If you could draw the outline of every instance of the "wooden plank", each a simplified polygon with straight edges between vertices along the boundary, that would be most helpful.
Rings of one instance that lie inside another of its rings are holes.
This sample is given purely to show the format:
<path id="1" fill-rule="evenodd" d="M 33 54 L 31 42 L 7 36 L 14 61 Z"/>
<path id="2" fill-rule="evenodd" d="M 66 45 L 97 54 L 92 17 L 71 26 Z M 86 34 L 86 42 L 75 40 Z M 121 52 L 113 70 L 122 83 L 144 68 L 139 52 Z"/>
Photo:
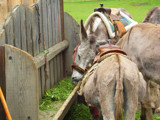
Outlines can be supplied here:
<path id="1" fill-rule="evenodd" d="M 57 0 L 57 19 L 58 27 L 57 25 L 58 33 L 58 39 L 57 37 L 58 41 L 57 40 L 58 44 L 61 40 L 61 32 L 60 25 L 61 27 L 60 22 L 60 11 L 59 7 L 60 9 L 59 4 L 59 0 Z M 58 81 L 57 81 L 58 83 L 61 79 L 61 69 L 60 71 L 61 67 L 60 68 L 61 64 L 60 55 L 57 55 L 57 67 Z"/>
<path id="2" fill-rule="evenodd" d="M 56 35 L 55 38 L 56 36 L 55 41 L 56 45 L 58 42 L 58 14 L 57 16 L 58 12 L 58 5 L 57 7 L 58 3 L 58 0 L 55 0 L 55 31 Z M 57 59 L 57 55 L 55 58 L 55 71 L 56 77 L 55 81 L 56 79 L 55 83 L 57 84 L 59 79 L 58 76 L 58 64 L 59 64 Z"/>
<path id="3" fill-rule="evenodd" d="M 52 11 L 51 6 L 52 8 L 51 4 L 51 0 L 47 0 L 48 15 L 48 28 L 49 42 L 48 41 L 49 45 L 48 44 L 49 47 L 53 46 L 53 37 L 52 32 L 53 34 L 52 29 L 52 16 L 51 9 Z M 49 74 L 50 72 L 49 78 L 47 83 L 49 84 L 47 85 L 49 89 L 50 87 L 51 89 L 51 82 L 54 78 L 53 79 L 54 76 L 50 74 L 53 73 L 53 68 L 52 70 L 53 62 L 51 62 L 52 60 L 49 62 Z"/>
<path id="4" fill-rule="evenodd" d="M 61 36 L 62 40 L 64 40 L 64 9 L 63 0 L 60 0 L 60 10 L 61 14 L 60 12 L 61 18 L 61 34 L 62 38 Z M 65 61 L 65 54 L 63 51 L 61 58 L 61 62 L 62 60 L 61 65 L 62 73 L 62 77 L 66 76 L 65 73 L 65 65 L 66 67 L 65 62 L 62 61 Z"/>
<path id="5" fill-rule="evenodd" d="M 60 0 L 60 8 L 61 22 L 61 34 L 62 32 L 61 36 L 62 34 L 62 40 L 64 40 L 64 9 L 63 0 Z"/>
<path id="6" fill-rule="evenodd" d="M 5 18 L 8 13 L 8 9 L 7 0 L 1 0 L 0 3 L 0 24 L 2 24 L 3 23 Z"/>
<path id="7" fill-rule="evenodd" d="M 52 24 L 53 22 L 52 26 L 53 34 L 52 32 L 53 36 L 53 44 L 54 46 L 57 42 L 56 43 L 57 39 L 57 11 L 56 13 L 57 3 L 56 5 L 57 0 L 53 0 L 51 1 L 52 9 Z M 57 67 L 57 62 L 56 58 L 53 59 L 53 63 L 54 69 L 53 67 L 54 73 L 54 79 L 52 80 L 54 80 L 52 84 L 51 82 L 52 85 L 54 83 L 55 86 L 57 83 L 57 69 L 56 65 Z"/>
<path id="8" fill-rule="evenodd" d="M 47 46 L 51 47 L 53 45 L 52 38 L 53 40 L 52 31 L 52 20 L 51 7 L 51 0 L 45 0 L 47 1 L 48 15 L 48 36 L 49 40 L 48 44 L 50 44 Z"/>
<path id="9" fill-rule="evenodd" d="M 51 79 L 50 88 L 53 88 L 54 86 L 54 80 L 55 82 L 54 74 L 55 76 L 54 71 L 54 61 L 53 58 L 50 62 L 50 77 Z"/>
<path id="10" fill-rule="evenodd" d="M 5 44 L 6 38 L 5 32 L 4 29 L 0 29 L 0 46 Z"/>
<path id="11" fill-rule="evenodd" d="M 58 27 L 59 31 L 59 42 L 62 41 L 62 31 L 61 24 L 62 26 L 61 21 L 61 12 L 60 7 L 61 9 L 60 4 L 61 6 L 60 1 L 61 0 L 58 0 L 58 19 L 59 29 Z M 62 54 L 61 52 L 58 56 L 60 57 L 58 57 L 59 61 L 59 82 L 63 77 L 63 72 L 62 63 L 63 65 L 62 58 Z"/>
<path id="12" fill-rule="evenodd" d="M 39 39 L 40 41 L 39 32 L 39 17 L 38 6 L 35 4 L 32 9 L 33 9 L 32 25 L 32 32 L 33 46 L 34 56 L 38 55 L 39 51 Z"/>
<path id="13" fill-rule="evenodd" d="M 27 51 L 27 41 L 26 37 L 27 39 L 26 34 L 26 17 L 25 12 L 26 14 L 25 9 L 25 8 L 22 4 L 19 9 L 20 9 L 20 15 L 21 19 L 20 17 L 21 22 L 20 20 L 21 26 L 21 30 L 20 28 L 21 36 L 21 43 L 22 45 L 21 44 L 22 48 L 21 49 L 25 51 Z"/>
<path id="14" fill-rule="evenodd" d="M 55 86 L 58 82 L 57 83 L 58 79 L 57 68 L 57 58 L 55 56 L 54 61 L 54 84 Z"/>
<path id="15" fill-rule="evenodd" d="M 64 71 L 66 71 L 66 75 L 70 76 L 72 73 L 71 65 L 73 62 L 72 55 L 73 51 L 78 44 L 79 44 L 80 40 L 80 34 L 79 36 L 80 31 L 80 27 L 79 25 L 73 17 L 67 13 L 64 13 L 64 21 L 65 39 L 68 40 L 69 40 L 69 47 L 65 52 L 65 63 L 66 67 L 65 65 L 66 70 Z"/>
<path id="16" fill-rule="evenodd" d="M 14 31 L 13 24 L 13 18 L 14 17 L 10 16 L 5 23 L 5 27 L 6 39 L 6 44 L 14 45 L 14 32 L 13 29 Z"/>
<path id="17" fill-rule="evenodd" d="M 42 98 L 42 87 L 41 74 L 41 69 L 39 67 L 38 72 L 38 85 L 39 97 L 39 104 Z"/>
<path id="18" fill-rule="evenodd" d="M 21 21 L 20 23 L 21 19 L 20 14 L 21 7 L 19 6 L 15 9 L 14 10 L 12 14 L 13 16 L 14 25 L 14 29 L 15 41 L 15 45 L 16 47 L 21 49 L 22 48 L 21 39 L 21 31 L 20 33 L 21 27 Z"/>
<path id="19" fill-rule="evenodd" d="M 50 82 L 51 84 L 50 79 L 50 70 L 49 63 L 48 59 L 46 64 L 45 62 L 45 81 L 46 85 L 45 86 L 45 90 L 49 90 L 50 88 Z M 48 54 L 44 56 L 47 56 L 47 60 L 48 58 Z M 51 60 L 51 59 L 50 58 L 50 60 Z"/>
<path id="20" fill-rule="evenodd" d="M 41 68 L 41 76 L 42 88 L 41 90 L 43 95 L 44 91 L 45 92 L 46 85 L 45 78 L 45 74 L 44 70 L 45 72 L 45 67 L 43 65 Z"/>
<path id="21" fill-rule="evenodd" d="M 40 31 L 40 35 L 39 33 L 40 37 L 39 44 L 39 48 L 40 52 L 44 50 L 43 43 L 43 11 L 42 4 L 42 0 L 39 0 L 37 4 L 38 4 L 39 10 L 39 25 L 40 29 L 39 27 Z"/>
<path id="22" fill-rule="evenodd" d="M 67 48 L 69 43 L 67 42 L 69 41 L 65 40 L 64 41 L 57 44 L 47 50 L 48 52 L 47 57 L 47 61 L 49 61 L 55 57 L 57 55 Z M 45 55 L 44 57 L 45 53 L 40 53 L 38 56 L 34 57 L 34 60 L 38 68 L 39 68 L 45 64 Z"/>
<path id="23" fill-rule="evenodd" d="M 51 11 L 52 15 L 52 33 L 53 37 L 52 41 L 53 45 L 56 44 L 56 17 L 55 10 L 56 6 L 55 1 L 57 0 L 51 0 L 51 4 L 52 8 L 51 6 L 52 12 Z"/>
<path id="24" fill-rule="evenodd" d="M 6 86 L 5 71 L 5 50 L 3 46 L 0 46 L 0 86 L 2 89 L 4 95 L 6 98 Z M 1 101 L 0 100 L 0 120 L 5 120 L 6 116 L 5 117 L 5 112 L 2 105 Z"/>
<path id="25" fill-rule="evenodd" d="M 43 31 L 44 35 L 45 49 L 49 48 L 48 47 L 48 22 L 47 18 L 48 16 L 47 11 L 46 0 L 42 0 L 43 12 Z"/>
<path id="26" fill-rule="evenodd" d="M 6 98 L 8 106 L 10 110 L 11 115 L 13 120 L 25 120 L 27 119 L 38 120 L 38 70 L 35 63 L 34 62 L 33 57 L 26 52 L 9 45 L 5 45 L 5 52 L 6 74 Z"/>
<path id="27" fill-rule="evenodd" d="M 27 52 L 32 55 L 34 55 L 33 52 L 33 44 L 32 31 L 32 21 L 31 17 L 32 19 L 32 14 L 30 10 L 31 9 L 26 8 L 25 12 L 26 11 L 25 15 L 26 13 L 26 32 L 27 46 Z"/>
<path id="28" fill-rule="evenodd" d="M 67 113 L 71 106 L 74 102 L 77 97 L 77 91 L 79 90 L 80 86 L 80 82 L 79 82 L 72 92 L 66 100 L 58 111 L 57 113 L 52 120 L 63 120 L 63 119 Z"/>
<path id="29" fill-rule="evenodd" d="M 55 16 L 55 44 L 59 43 L 58 42 L 58 20 L 57 13 L 58 15 L 57 11 L 58 13 L 57 8 L 58 10 L 57 4 L 57 0 L 55 0 L 55 4 L 54 2 L 55 6 L 55 10 L 54 8 Z"/>
<path id="30" fill-rule="evenodd" d="M 39 19 L 40 27 L 39 25 L 40 29 L 40 33 L 39 36 L 40 34 L 39 48 L 40 52 L 42 52 L 43 51 L 45 47 L 44 46 L 44 39 L 43 26 L 44 26 L 43 21 L 43 7 L 42 0 L 40 0 L 38 1 L 39 11 Z M 40 70 L 41 74 L 40 72 L 41 78 L 40 77 L 41 84 L 41 93 L 43 94 L 45 91 L 45 75 L 44 66 L 40 68 Z"/>

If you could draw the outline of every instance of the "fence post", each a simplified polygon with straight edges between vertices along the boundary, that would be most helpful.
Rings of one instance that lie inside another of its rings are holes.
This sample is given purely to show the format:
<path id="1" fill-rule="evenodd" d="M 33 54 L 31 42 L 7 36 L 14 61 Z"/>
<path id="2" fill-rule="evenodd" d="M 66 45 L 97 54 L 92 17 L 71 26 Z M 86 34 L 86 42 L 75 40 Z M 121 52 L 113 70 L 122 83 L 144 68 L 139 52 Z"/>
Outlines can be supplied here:
<path id="1" fill-rule="evenodd" d="M 38 70 L 36 65 L 33 59 L 33 57 L 26 52 L 14 47 L 10 45 L 4 45 L 4 49 L 6 49 L 3 51 L 5 60 L 5 70 L 1 76 L 5 75 L 3 81 L 6 85 L 6 101 L 12 117 L 13 119 L 14 120 L 38 120 L 38 100 L 39 102 L 38 95 Z M 2 62 L 1 60 L 0 63 Z"/>

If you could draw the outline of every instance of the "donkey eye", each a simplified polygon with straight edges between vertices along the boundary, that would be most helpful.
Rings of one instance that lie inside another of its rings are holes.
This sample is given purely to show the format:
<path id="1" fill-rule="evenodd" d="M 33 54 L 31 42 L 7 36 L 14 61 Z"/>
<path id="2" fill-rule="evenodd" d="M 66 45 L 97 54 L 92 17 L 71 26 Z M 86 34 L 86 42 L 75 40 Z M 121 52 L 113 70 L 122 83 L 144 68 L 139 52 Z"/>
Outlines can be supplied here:
<path id="1" fill-rule="evenodd" d="M 78 59 L 80 60 L 80 55 L 78 55 Z"/>

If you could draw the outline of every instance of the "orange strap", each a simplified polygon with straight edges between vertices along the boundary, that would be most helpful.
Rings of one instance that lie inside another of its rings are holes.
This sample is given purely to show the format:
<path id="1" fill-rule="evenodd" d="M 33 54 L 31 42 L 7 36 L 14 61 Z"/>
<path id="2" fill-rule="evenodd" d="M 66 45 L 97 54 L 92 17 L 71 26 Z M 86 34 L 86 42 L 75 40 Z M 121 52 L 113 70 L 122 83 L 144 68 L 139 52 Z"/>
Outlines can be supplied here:
<path id="1" fill-rule="evenodd" d="M 5 111 L 6 115 L 8 119 L 8 120 L 12 120 L 9 110 L 4 97 L 1 87 L 0 88 L 0 98 Z"/>
<path id="2" fill-rule="evenodd" d="M 127 32 L 123 24 L 119 21 L 115 21 L 115 22 L 117 25 L 119 34 L 118 35 L 120 38 Z"/>

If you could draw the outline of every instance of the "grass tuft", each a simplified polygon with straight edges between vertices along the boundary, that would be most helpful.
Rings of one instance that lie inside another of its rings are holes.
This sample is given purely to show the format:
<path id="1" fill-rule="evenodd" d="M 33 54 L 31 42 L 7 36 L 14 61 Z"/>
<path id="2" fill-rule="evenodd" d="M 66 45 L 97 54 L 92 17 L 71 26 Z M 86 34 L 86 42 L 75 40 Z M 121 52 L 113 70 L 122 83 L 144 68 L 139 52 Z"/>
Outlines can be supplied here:
<path id="1" fill-rule="evenodd" d="M 69 111 L 67 115 L 64 120 L 91 120 L 92 116 L 91 115 L 88 107 L 83 104 L 75 104 L 77 105 L 72 105 L 72 106 Z"/>
<path id="2" fill-rule="evenodd" d="M 72 84 L 71 78 L 66 78 L 66 79 L 59 82 L 58 85 L 51 89 L 46 91 L 45 94 L 42 95 L 42 100 L 40 106 L 39 105 L 40 110 L 43 110 L 54 109 L 54 104 L 58 103 L 59 102 L 65 101 L 74 88 L 76 86 Z"/>

